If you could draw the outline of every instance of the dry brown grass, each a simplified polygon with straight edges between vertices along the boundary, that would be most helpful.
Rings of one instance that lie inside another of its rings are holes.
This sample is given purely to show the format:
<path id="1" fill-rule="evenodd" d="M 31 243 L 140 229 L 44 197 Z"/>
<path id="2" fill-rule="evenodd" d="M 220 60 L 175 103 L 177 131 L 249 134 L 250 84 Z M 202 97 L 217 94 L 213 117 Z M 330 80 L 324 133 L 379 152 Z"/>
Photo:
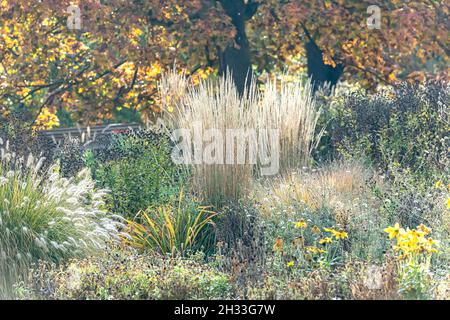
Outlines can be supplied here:
<path id="1" fill-rule="evenodd" d="M 246 98 L 241 98 L 236 90 L 234 85 L 229 78 L 223 78 L 216 82 L 201 82 L 198 87 L 189 87 L 185 96 L 176 103 L 174 112 L 167 113 L 172 129 L 188 129 L 191 133 L 191 140 L 195 139 L 193 132 L 195 125 L 201 125 L 203 132 L 209 129 L 216 129 L 225 140 L 227 129 L 250 129 L 254 127 L 254 121 L 250 111 L 256 103 L 257 96 L 254 90 L 246 94 Z M 252 181 L 253 164 L 234 165 L 219 163 L 210 164 L 201 161 L 192 165 L 194 187 L 202 192 L 215 203 L 224 198 L 231 199 L 238 199 L 246 193 Z M 223 145 L 222 155 L 226 154 L 225 145 Z M 205 140 L 204 145 L 209 144 Z"/>
<path id="2" fill-rule="evenodd" d="M 271 128 L 278 128 L 280 132 L 280 167 L 282 172 L 292 168 L 296 168 L 309 163 L 311 151 L 317 146 L 322 133 L 316 136 L 315 131 L 320 112 L 315 106 L 315 102 L 311 90 L 311 85 L 309 81 L 302 83 L 299 82 L 293 83 L 269 77 L 264 85 L 264 93 L 262 94 L 258 116 L 255 118 L 260 127 Z"/>
<path id="3" fill-rule="evenodd" d="M 279 150 L 275 149 L 268 136 L 252 141 L 258 145 L 254 152 L 261 150 L 267 150 L 271 156 L 279 152 L 280 171 L 285 172 L 288 168 L 303 165 L 309 162 L 311 152 L 318 140 L 315 134 L 316 123 L 319 115 L 311 95 L 311 89 L 309 84 L 292 84 L 268 79 L 265 84 L 263 93 L 257 89 L 255 83 L 251 84 L 250 88 L 241 98 L 230 78 L 220 78 L 215 81 L 205 81 L 196 86 L 189 85 L 185 77 L 172 72 L 164 77 L 160 84 L 160 95 L 167 101 L 165 117 L 171 129 L 184 128 L 193 131 L 195 123 L 200 123 L 203 129 L 217 129 L 225 139 L 227 129 L 255 129 L 258 134 L 264 129 L 277 129 L 279 133 Z M 194 186 L 215 202 L 220 198 L 233 199 L 235 200 L 246 196 L 253 181 L 253 176 L 262 165 L 260 161 L 255 164 L 214 164 L 198 163 L 191 166 L 194 179 Z M 248 160 L 251 149 L 248 142 L 245 147 Z M 223 154 L 230 153 L 224 145 Z M 237 156 L 235 152 L 235 161 Z"/>
<path id="4" fill-rule="evenodd" d="M 392 258 L 385 260 L 383 265 L 379 267 L 380 277 L 380 286 L 371 288 L 367 283 L 368 279 L 367 278 L 371 276 L 370 270 L 368 265 L 359 262 L 352 280 L 350 282 L 351 298 L 355 300 L 388 300 L 399 299 L 400 297 L 398 290 L 398 286 L 396 266 L 396 261 Z"/>
<path id="5" fill-rule="evenodd" d="M 373 178 L 373 173 L 358 162 L 340 162 L 314 170 L 306 169 L 298 170 L 282 176 L 275 180 L 263 182 L 257 189 L 256 194 L 256 199 L 262 199 L 260 210 L 265 215 L 270 215 L 273 208 L 281 204 L 288 208 L 293 204 L 303 203 L 306 207 L 315 210 L 324 207 L 330 207 L 335 209 L 337 222 L 345 222 L 359 212 L 358 208 L 361 195 L 367 191 L 367 181 Z M 286 212 L 289 214 L 289 208 Z"/>

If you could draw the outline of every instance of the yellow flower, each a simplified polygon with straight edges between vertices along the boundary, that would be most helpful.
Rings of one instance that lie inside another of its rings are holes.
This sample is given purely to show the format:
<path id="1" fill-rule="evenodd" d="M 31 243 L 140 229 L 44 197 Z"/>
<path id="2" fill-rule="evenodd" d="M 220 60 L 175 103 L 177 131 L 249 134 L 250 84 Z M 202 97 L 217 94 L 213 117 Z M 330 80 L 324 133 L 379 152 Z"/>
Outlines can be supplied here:
<path id="1" fill-rule="evenodd" d="M 411 234 L 412 239 L 414 242 L 418 242 L 420 239 L 418 238 L 423 238 L 425 234 L 424 232 L 419 230 L 414 229 L 410 231 L 410 236 Z"/>
<path id="2" fill-rule="evenodd" d="M 348 238 L 348 233 L 344 231 L 338 231 L 332 228 L 324 228 L 325 231 L 333 234 L 333 235 L 336 239 L 336 240 Z"/>
<path id="3" fill-rule="evenodd" d="M 143 33 L 143 31 L 137 28 L 133 28 L 132 30 L 132 34 L 136 37 L 138 37 L 142 35 Z"/>
<path id="4" fill-rule="evenodd" d="M 400 255 L 396 258 L 399 260 L 404 260 L 409 256 L 407 254 L 403 254 L 401 255 Z"/>
<path id="5" fill-rule="evenodd" d="M 384 232 L 388 233 L 389 239 L 393 239 L 393 238 L 398 236 L 400 232 L 400 228 L 399 223 L 397 223 L 393 226 L 395 227 L 391 227 L 391 226 L 384 229 Z"/>
<path id="6" fill-rule="evenodd" d="M 389 77 L 389 80 L 394 81 L 398 80 L 397 79 L 396 75 L 394 74 L 396 73 L 390 73 L 388 77 Z"/>
<path id="7" fill-rule="evenodd" d="M 450 196 L 447 200 L 447 208 L 450 209 Z"/>
<path id="8" fill-rule="evenodd" d="M 417 231 L 418 230 L 422 232 L 426 235 L 430 234 L 433 231 L 431 230 L 433 229 L 429 228 L 423 224 L 421 224 L 417 227 Z"/>
<path id="9" fill-rule="evenodd" d="M 295 228 L 299 229 L 303 229 L 307 227 L 307 223 L 303 220 L 301 220 L 295 223 Z"/>
<path id="10" fill-rule="evenodd" d="M 439 242 L 431 238 L 424 237 L 431 232 L 431 229 L 422 224 L 417 227 L 417 229 L 406 229 L 400 228 L 398 224 L 396 224 L 395 227 L 389 227 L 384 230 L 389 234 L 390 238 L 396 237 L 396 242 L 393 247 L 394 251 L 399 252 L 398 259 L 405 259 L 411 256 L 424 253 L 427 254 L 431 254 L 439 251 L 435 248 Z"/>
<path id="11" fill-rule="evenodd" d="M 324 228 L 324 231 L 331 233 L 335 233 L 337 231 L 335 229 L 329 228 Z"/>
<path id="12" fill-rule="evenodd" d="M 305 250 L 311 253 L 322 253 L 326 252 L 325 250 L 312 246 L 308 246 L 304 249 L 307 249 Z"/>
<path id="13" fill-rule="evenodd" d="M 326 237 L 326 238 L 321 239 L 320 238 L 319 243 L 322 244 L 332 243 L 332 238 L 330 237 Z"/>
<path id="14" fill-rule="evenodd" d="M 337 240 L 342 239 L 348 238 L 348 233 L 344 231 L 341 231 L 334 234 L 334 235 Z"/>
<path id="15" fill-rule="evenodd" d="M 294 261 L 290 261 L 287 263 L 287 267 L 292 267 L 296 264 L 295 263 Z"/>
<path id="16" fill-rule="evenodd" d="M 439 180 L 435 183 L 434 187 L 436 188 L 440 188 L 443 184 L 444 183 L 440 180 Z"/>
<path id="17" fill-rule="evenodd" d="M 438 241 L 440 240 L 435 240 L 430 237 L 430 238 L 427 239 L 427 244 L 431 246 L 435 245 L 438 246 L 440 242 Z"/>

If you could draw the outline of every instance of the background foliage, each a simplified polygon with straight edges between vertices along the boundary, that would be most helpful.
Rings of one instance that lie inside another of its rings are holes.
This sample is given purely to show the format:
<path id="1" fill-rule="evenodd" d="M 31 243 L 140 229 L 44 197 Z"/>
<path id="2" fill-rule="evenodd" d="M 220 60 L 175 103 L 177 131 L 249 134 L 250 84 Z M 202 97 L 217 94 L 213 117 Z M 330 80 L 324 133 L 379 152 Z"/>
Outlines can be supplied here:
<path id="1" fill-rule="evenodd" d="M 63 1 L 49 0 L 37 2 L 2 0 L 0 4 L 0 114 L 7 117 L 14 111 L 22 111 L 26 116 L 26 120 L 37 128 L 46 129 L 59 125 L 70 126 L 76 123 L 90 124 L 147 119 L 161 108 L 156 88 L 161 71 L 175 64 L 186 70 L 194 82 L 213 73 L 225 73 L 229 67 L 241 92 L 246 74 L 250 69 L 256 75 L 288 68 L 295 74 L 308 72 L 318 84 L 328 80 L 334 83 L 340 78 L 360 81 L 364 87 L 374 87 L 379 83 L 392 84 L 398 79 L 446 78 L 449 51 L 448 38 L 449 5 L 442 1 L 407 1 L 387 0 L 378 2 L 381 12 L 381 28 L 373 30 L 367 27 L 369 1 L 312 1 L 232 0 L 146 1 Z M 80 30 L 69 29 L 67 22 L 71 15 L 66 11 L 70 4 L 79 5 L 82 25 Z"/>

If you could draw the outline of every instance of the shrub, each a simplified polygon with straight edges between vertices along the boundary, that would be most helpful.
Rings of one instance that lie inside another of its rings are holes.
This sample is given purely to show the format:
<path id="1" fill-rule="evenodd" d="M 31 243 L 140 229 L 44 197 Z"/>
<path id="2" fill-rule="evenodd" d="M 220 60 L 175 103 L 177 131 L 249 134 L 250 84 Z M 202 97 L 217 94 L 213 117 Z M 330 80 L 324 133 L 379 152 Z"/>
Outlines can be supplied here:
<path id="1" fill-rule="evenodd" d="M 56 149 L 55 156 L 59 163 L 61 176 L 70 177 L 74 176 L 86 166 L 85 155 L 87 152 L 91 152 L 90 150 L 97 145 L 103 147 L 97 151 L 103 153 L 103 150 L 108 150 L 111 143 L 110 137 L 108 134 L 92 132 L 90 126 L 84 129 L 78 127 L 78 133 L 75 138 L 71 133 L 64 135 L 63 139 L 59 141 Z"/>
<path id="2" fill-rule="evenodd" d="M 383 189 L 378 191 L 377 195 L 382 202 L 380 210 L 390 224 L 398 222 L 405 227 L 413 228 L 418 225 L 423 223 L 431 226 L 436 231 L 448 232 L 450 225 L 445 208 L 445 203 L 447 194 L 446 189 L 446 185 L 439 188 L 435 187 L 435 183 L 445 184 L 440 180 L 441 176 L 418 177 L 416 173 L 408 169 L 403 169 L 398 166 L 391 166 L 389 183 Z"/>
<path id="3" fill-rule="evenodd" d="M 33 129 L 32 124 L 28 121 L 27 116 L 22 113 L 12 111 L 6 118 L 0 116 L 0 145 L 8 143 L 8 149 L 20 157 L 26 157 L 30 154 L 40 158 L 44 158 L 41 168 L 41 171 L 46 171 L 53 164 L 55 157 L 55 150 L 56 144 L 51 138 L 39 134 Z"/>
<path id="4" fill-rule="evenodd" d="M 1 149 L 0 182 L 0 295 L 7 295 L 10 288 L 11 283 L 24 274 L 32 263 L 42 260 L 59 263 L 73 257 L 80 257 L 103 250 L 109 241 L 118 239 L 117 229 L 118 223 L 108 217 L 103 209 L 103 201 L 104 191 L 94 189 L 94 184 L 85 170 L 73 179 L 60 178 L 54 166 L 45 174 L 39 172 L 43 159 L 37 162 L 30 155 L 27 161 L 16 157 L 5 149 Z"/>
<path id="5" fill-rule="evenodd" d="M 190 299 L 226 299 L 231 297 L 232 287 L 229 277 L 202 262 L 203 257 L 191 257 L 187 259 L 140 255 L 132 251 L 115 250 L 105 256 L 75 261 L 66 266 L 57 268 L 41 263 L 31 274 L 30 285 L 18 287 L 22 298 L 55 299 L 65 299 L 108 300 L 115 299 L 119 300 Z"/>
<path id="6" fill-rule="evenodd" d="M 110 147 L 104 150 L 88 153 L 86 157 L 86 163 L 92 169 L 93 175 L 99 186 L 110 190 L 107 199 L 108 208 L 115 213 L 131 219 L 140 211 L 146 209 L 151 206 L 170 201 L 178 194 L 185 175 L 171 160 L 169 141 L 165 136 L 144 130 L 125 134 L 115 135 Z"/>
<path id="7" fill-rule="evenodd" d="M 259 247 L 264 247 L 264 226 L 259 213 L 255 207 L 251 202 L 247 204 L 240 202 L 229 202 L 224 206 L 222 207 L 216 219 L 216 238 L 217 242 L 221 242 L 223 246 L 227 246 L 230 250 L 239 242 L 243 246 L 248 248 L 255 259 L 258 255 L 261 259 L 265 252 Z"/>
<path id="8" fill-rule="evenodd" d="M 408 168 L 419 173 L 428 173 L 437 171 L 448 170 L 448 149 L 450 141 L 448 136 L 450 115 L 448 111 L 449 99 L 449 90 L 448 83 L 442 82 L 429 82 L 422 85 L 404 83 L 392 89 L 371 96 L 361 90 L 353 90 L 349 94 L 337 95 L 331 103 L 325 104 L 327 110 L 323 114 L 328 119 L 327 138 L 322 140 L 328 147 L 345 156 L 367 157 L 375 164 L 386 171 L 390 164 L 398 163 L 402 168 Z"/>
<path id="9" fill-rule="evenodd" d="M 142 249 L 149 249 L 163 254 L 170 253 L 180 253 L 182 255 L 188 251 L 194 251 L 199 249 L 203 246 L 208 246 L 208 225 L 212 223 L 212 219 L 216 214 L 208 209 L 208 207 L 201 206 L 190 200 L 184 201 L 183 196 L 183 192 L 181 192 L 176 206 L 170 204 L 158 207 L 154 209 L 150 208 L 139 213 L 136 218 L 140 222 L 132 221 L 128 221 L 129 233 L 132 238 L 126 241 L 133 246 Z M 202 248 L 206 250 L 209 248 Z"/>
<path id="10" fill-rule="evenodd" d="M 240 202 L 228 202 L 220 211 L 216 219 L 216 231 L 215 235 L 217 246 L 214 258 L 214 262 L 219 268 L 225 272 L 231 273 L 237 285 L 245 287 L 248 282 L 258 282 L 264 269 L 264 264 L 266 257 L 266 250 L 265 227 L 258 211 L 252 203 L 248 204 Z"/>

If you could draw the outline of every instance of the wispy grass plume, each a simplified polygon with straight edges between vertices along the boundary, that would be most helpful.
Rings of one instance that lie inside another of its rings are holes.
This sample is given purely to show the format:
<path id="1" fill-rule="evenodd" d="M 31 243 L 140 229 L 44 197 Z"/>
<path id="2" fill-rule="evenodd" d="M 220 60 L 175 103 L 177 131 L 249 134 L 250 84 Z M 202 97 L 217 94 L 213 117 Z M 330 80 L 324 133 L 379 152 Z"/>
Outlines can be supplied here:
<path id="1" fill-rule="evenodd" d="M 107 215 L 103 208 L 103 197 L 105 192 L 100 190 L 94 190 L 94 184 L 88 172 L 83 171 L 76 177 L 72 179 L 61 178 L 57 172 L 56 167 L 52 167 L 48 173 L 42 174 L 39 169 L 44 160 L 35 160 L 31 155 L 26 159 L 16 157 L 5 148 L 1 148 L 0 174 L 0 297 L 10 298 L 13 283 L 25 276 L 31 264 L 40 260 L 59 263 L 73 257 L 79 257 L 102 251 L 110 240 L 119 239 L 118 230 L 119 223 Z"/>
<path id="2" fill-rule="evenodd" d="M 162 79 L 160 85 L 161 95 L 169 97 L 168 93 L 174 85 L 177 89 L 176 99 L 169 98 L 170 102 L 176 100 L 165 113 L 170 129 L 184 129 L 190 131 L 192 141 L 197 137 L 193 134 L 199 126 L 203 132 L 209 129 L 213 129 L 224 138 L 222 151 L 225 158 L 232 152 L 235 162 L 207 163 L 201 159 L 191 165 L 195 187 L 206 195 L 214 203 L 227 199 L 238 200 L 246 195 L 255 175 L 262 164 L 259 160 L 255 162 L 247 161 L 243 164 L 237 161 L 238 153 L 227 149 L 225 138 L 229 129 L 246 131 L 255 130 L 259 136 L 255 139 L 248 139 L 245 143 L 246 160 L 264 149 L 268 156 L 278 153 L 281 173 L 288 168 L 301 166 L 310 160 L 310 155 L 318 140 L 315 130 L 319 114 L 312 97 L 310 84 L 295 84 L 269 79 L 265 82 L 263 92 L 258 89 L 255 82 L 251 83 L 247 90 L 240 96 L 230 76 L 202 82 L 196 86 L 189 84 L 183 75 L 177 75 L 172 72 Z M 273 141 L 266 134 L 260 134 L 266 130 L 278 130 L 277 141 Z M 202 137 L 204 147 L 213 141 L 213 137 Z"/>

